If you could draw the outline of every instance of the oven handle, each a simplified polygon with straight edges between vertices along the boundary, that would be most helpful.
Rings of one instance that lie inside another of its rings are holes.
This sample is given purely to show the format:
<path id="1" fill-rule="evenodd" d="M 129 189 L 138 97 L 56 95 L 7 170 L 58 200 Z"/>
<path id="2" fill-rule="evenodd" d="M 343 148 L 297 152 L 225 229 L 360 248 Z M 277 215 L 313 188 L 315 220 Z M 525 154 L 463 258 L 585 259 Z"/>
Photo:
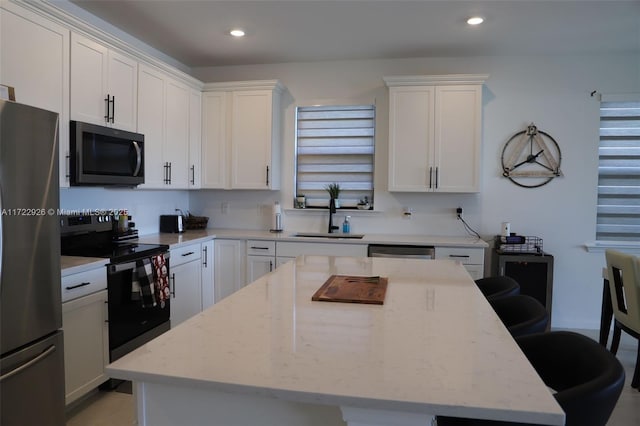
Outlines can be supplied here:
<path id="1" fill-rule="evenodd" d="M 127 270 L 134 269 L 136 266 L 136 261 L 131 261 L 131 262 L 111 264 L 107 264 L 107 271 L 109 274 L 113 274 L 121 272 Z M 164 257 L 167 261 L 170 257 L 169 252 L 163 252 Z"/>

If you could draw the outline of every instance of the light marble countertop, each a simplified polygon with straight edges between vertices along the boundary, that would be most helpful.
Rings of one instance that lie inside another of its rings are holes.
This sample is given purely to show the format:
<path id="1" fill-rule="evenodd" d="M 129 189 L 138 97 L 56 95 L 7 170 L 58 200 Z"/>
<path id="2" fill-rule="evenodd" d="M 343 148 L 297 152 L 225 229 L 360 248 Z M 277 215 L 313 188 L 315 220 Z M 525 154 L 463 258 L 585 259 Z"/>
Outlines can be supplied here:
<path id="1" fill-rule="evenodd" d="M 416 235 L 390 234 L 364 234 L 363 239 L 352 239 L 305 237 L 292 236 L 300 231 L 286 231 L 279 233 L 274 233 L 262 230 L 230 229 L 213 228 L 201 230 L 189 230 L 180 234 L 157 234 L 142 236 L 138 239 L 142 242 L 167 244 L 171 246 L 177 246 L 206 240 L 212 238 L 249 240 L 247 239 L 299 242 L 354 244 L 366 245 L 371 244 L 393 244 L 426 245 L 446 247 L 488 248 L 488 244 L 483 240 L 473 237 Z"/>
<path id="2" fill-rule="evenodd" d="M 184 245 L 200 243 L 214 238 L 227 239 L 250 240 L 269 240 L 293 242 L 311 242 L 319 244 L 333 243 L 366 245 L 371 244 L 399 244 L 449 247 L 487 248 L 488 244 L 483 240 L 473 237 L 443 236 L 388 234 L 365 234 L 362 239 L 345 239 L 306 237 L 294 237 L 295 231 L 285 231 L 281 233 L 275 233 L 259 230 L 210 228 L 199 230 L 188 230 L 183 233 L 163 233 L 143 235 L 138 238 L 139 243 L 160 244 L 165 244 L 174 249 Z M 62 276 L 93 269 L 109 262 L 104 259 L 66 256 L 61 257 Z"/>
<path id="3" fill-rule="evenodd" d="M 452 261 L 312 256 L 302 256 L 266 275 L 208 309 L 108 366 L 107 373 L 113 377 L 137 381 L 270 397 L 281 400 L 393 410 L 557 425 L 564 424 L 564 413 L 468 275 L 463 266 Z M 310 296 L 333 274 L 388 277 L 389 284 L 383 306 L 312 301 Z"/>

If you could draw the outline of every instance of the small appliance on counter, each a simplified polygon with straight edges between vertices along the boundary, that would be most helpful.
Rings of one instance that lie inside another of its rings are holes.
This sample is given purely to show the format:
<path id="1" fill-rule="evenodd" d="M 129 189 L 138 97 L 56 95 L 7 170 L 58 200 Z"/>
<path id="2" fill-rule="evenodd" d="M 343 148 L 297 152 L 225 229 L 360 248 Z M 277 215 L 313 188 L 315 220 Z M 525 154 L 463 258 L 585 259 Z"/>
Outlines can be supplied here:
<path id="1" fill-rule="evenodd" d="M 160 215 L 160 232 L 167 233 L 181 233 L 185 231 L 183 215 Z"/>

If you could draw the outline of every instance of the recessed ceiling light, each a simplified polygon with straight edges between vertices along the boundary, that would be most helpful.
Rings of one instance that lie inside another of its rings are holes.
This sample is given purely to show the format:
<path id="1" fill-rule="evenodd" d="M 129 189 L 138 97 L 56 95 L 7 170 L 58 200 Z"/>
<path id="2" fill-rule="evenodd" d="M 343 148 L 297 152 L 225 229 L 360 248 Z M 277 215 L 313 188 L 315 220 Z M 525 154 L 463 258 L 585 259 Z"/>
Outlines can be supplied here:
<path id="1" fill-rule="evenodd" d="M 233 29 L 228 33 L 232 36 L 237 37 L 241 37 L 245 36 L 245 31 L 241 29 Z"/>
<path id="2" fill-rule="evenodd" d="M 470 25 L 478 25 L 484 22 L 484 18 L 477 16 L 475 16 L 468 19 L 467 22 Z"/>

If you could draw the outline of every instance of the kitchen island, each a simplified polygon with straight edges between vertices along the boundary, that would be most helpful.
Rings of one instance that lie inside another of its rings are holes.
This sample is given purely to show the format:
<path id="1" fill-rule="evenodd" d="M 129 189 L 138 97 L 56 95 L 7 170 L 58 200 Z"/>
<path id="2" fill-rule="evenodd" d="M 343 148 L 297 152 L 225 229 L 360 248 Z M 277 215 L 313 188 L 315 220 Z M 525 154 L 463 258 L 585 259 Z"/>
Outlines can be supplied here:
<path id="1" fill-rule="evenodd" d="M 134 381 L 139 425 L 314 425 L 427 425 L 434 414 L 555 425 L 565 424 L 562 410 L 461 265 L 453 261 L 313 256 L 302 256 L 268 274 L 205 311 L 108 366 L 109 376 Z M 333 274 L 388 277 L 388 286 L 383 305 L 311 301 L 312 294 Z"/>

